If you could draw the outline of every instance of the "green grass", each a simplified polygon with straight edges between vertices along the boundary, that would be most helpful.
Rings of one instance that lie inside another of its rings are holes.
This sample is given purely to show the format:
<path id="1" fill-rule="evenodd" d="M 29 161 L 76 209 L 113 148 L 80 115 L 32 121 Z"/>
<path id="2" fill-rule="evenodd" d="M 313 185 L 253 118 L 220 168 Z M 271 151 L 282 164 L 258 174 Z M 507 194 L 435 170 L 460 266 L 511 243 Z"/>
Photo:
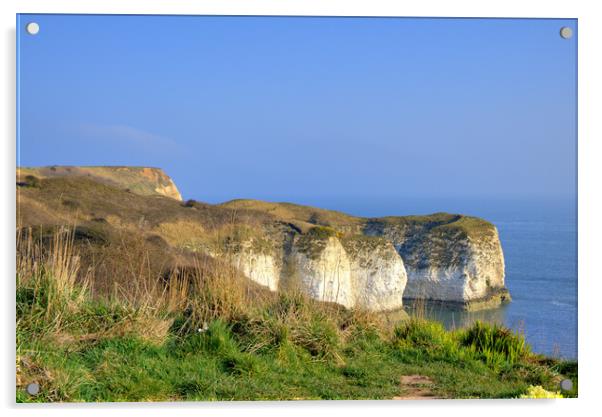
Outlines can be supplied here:
<path id="1" fill-rule="evenodd" d="M 532 356 L 520 337 L 501 328 L 480 323 L 465 331 L 447 332 L 439 323 L 413 319 L 398 325 L 393 332 L 387 332 L 367 320 L 358 319 L 352 312 L 339 308 L 319 308 L 318 304 L 299 295 L 283 294 L 263 305 L 227 320 L 218 318 L 206 323 L 181 327 L 186 320 L 185 312 L 163 313 L 79 296 L 86 291 L 76 284 L 61 292 L 51 291 L 55 278 L 45 272 L 33 280 L 18 280 L 17 315 L 17 349 L 20 383 L 17 390 L 17 402 L 76 401 L 272 400 L 309 399 L 389 399 L 404 393 L 400 383 L 400 376 L 417 374 L 429 377 L 434 381 L 432 390 L 435 395 L 447 398 L 508 398 L 523 395 L 531 384 L 555 391 L 562 372 L 577 381 L 576 364 Z M 151 321 L 168 319 L 172 327 L 158 340 L 148 338 L 143 331 Z M 25 393 L 24 386 L 33 380 L 41 384 L 41 393 L 33 398 Z M 54 317 L 60 317 L 60 324 L 47 318 L 46 313 L 50 308 Z M 491 362 L 485 352 L 495 352 L 498 360 Z"/>
<path id="2" fill-rule="evenodd" d="M 66 347 L 46 345 L 42 349 L 28 340 L 26 344 L 35 364 L 49 370 L 52 379 L 42 382 L 42 393 L 36 397 L 26 396 L 22 389 L 18 390 L 17 401 L 102 401 L 215 400 L 341 399 L 388 399 L 400 394 L 399 380 L 401 375 L 418 374 L 431 377 L 435 381 L 434 394 L 451 398 L 482 398 L 515 397 L 525 392 L 531 382 L 541 382 L 552 389 L 556 389 L 553 376 L 548 369 L 531 369 L 526 380 L 518 369 L 508 368 L 502 373 L 495 371 L 479 360 L 463 360 L 459 364 L 443 353 L 431 355 L 418 348 L 413 349 L 396 347 L 379 339 L 361 339 L 345 345 L 344 363 L 314 358 L 309 351 L 300 346 L 285 344 L 263 353 L 248 353 L 242 348 L 239 340 L 226 323 L 213 322 L 206 333 L 179 338 L 172 335 L 159 347 L 134 336 L 111 338 L 95 342 L 82 342 Z"/>

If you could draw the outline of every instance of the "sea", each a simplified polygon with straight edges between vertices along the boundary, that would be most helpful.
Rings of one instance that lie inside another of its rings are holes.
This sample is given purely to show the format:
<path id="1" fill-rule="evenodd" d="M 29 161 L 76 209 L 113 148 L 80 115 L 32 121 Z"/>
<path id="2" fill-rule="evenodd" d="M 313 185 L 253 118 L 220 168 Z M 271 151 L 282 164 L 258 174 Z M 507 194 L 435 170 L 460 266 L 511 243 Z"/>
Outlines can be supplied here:
<path id="1" fill-rule="evenodd" d="M 512 298 L 511 302 L 498 308 L 473 312 L 458 311 L 439 306 L 427 306 L 425 313 L 429 318 L 441 321 L 449 329 L 467 327 L 477 320 L 502 324 L 523 334 L 534 352 L 567 359 L 577 359 L 577 215 L 575 199 L 549 199 L 541 198 L 519 199 L 414 199 L 400 200 L 371 198 L 360 201 L 353 199 L 340 199 L 332 201 L 306 199 L 305 203 L 336 210 L 359 216 L 374 217 L 390 215 L 425 214 L 436 212 L 460 213 L 482 217 L 496 225 L 498 229 L 505 260 L 505 281 Z"/>

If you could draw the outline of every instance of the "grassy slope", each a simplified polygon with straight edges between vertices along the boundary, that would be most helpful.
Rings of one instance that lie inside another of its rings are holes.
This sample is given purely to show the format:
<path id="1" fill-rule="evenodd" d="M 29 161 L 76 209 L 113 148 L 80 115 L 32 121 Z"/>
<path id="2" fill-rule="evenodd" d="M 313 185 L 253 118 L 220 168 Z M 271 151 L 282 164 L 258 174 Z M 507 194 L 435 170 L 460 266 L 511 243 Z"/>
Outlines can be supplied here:
<path id="1" fill-rule="evenodd" d="M 208 334 L 180 339 L 174 336 L 161 345 L 152 344 L 134 336 L 108 338 L 92 342 L 81 342 L 66 346 L 46 344 L 40 350 L 35 339 L 22 345 L 23 350 L 40 352 L 28 358 L 30 365 L 44 370 L 47 379 L 42 381 L 42 394 L 35 398 L 28 397 L 21 388 L 17 393 L 17 401 L 117 401 L 234 400 L 347 399 L 390 399 L 404 393 L 399 384 L 400 376 L 417 374 L 431 377 L 435 382 L 432 393 L 445 398 L 501 398 L 516 397 L 524 393 L 529 384 L 542 385 L 557 391 L 557 379 L 550 369 L 537 363 L 523 364 L 496 371 L 476 359 L 468 361 L 449 355 L 432 353 L 419 349 L 400 350 L 379 339 L 361 338 L 347 345 L 343 364 L 313 359 L 306 351 L 292 347 L 279 348 L 267 353 L 248 353 L 240 348 L 236 338 L 220 322 L 211 324 Z M 557 364 L 556 369 L 567 365 Z"/>
<path id="2" fill-rule="evenodd" d="M 399 386 L 400 376 L 417 374 L 431 377 L 434 381 L 433 394 L 446 398 L 506 398 L 519 396 L 531 385 L 540 385 L 556 391 L 561 372 L 571 371 L 573 364 L 529 358 L 511 363 L 503 360 L 495 365 L 488 364 L 483 355 L 460 345 L 461 334 L 451 334 L 427 323 L 419 323 L 413 331 L 419 338 L 386 338 L 361 329 L 344 343 L 337 339 L 324 342 L 312 348 L 307 340 L 295 343 L 288 340 L 263 345 L 261 351 L 251 351 L 248 344 L 263 342 L 249 338 L 248 334 L 232 331 L 242 323 L 214 321 L 203 334 L 178 335 L 173 329 L 161 343 L 151 343 L 135 333 L 120 336 L 109 334 L 102 338 L 65 343 L 51 342 L 40 334 L 22 330 L 19 336 L 23 373 L 21 386 L 17 392 L 17 401 L 104 401 L 322 399 L 388 399 L 405 393 Z M 27 396 L 22 388 L 27 381 L 41 382 L 42 394 L 34 398 Z M 329 343 L 339 345 L 336 359 L 325 355 L 332 347 Z M 312 338 L 326 337 L 323 332 L 315 328 Z M 104 314 L 94 320 L 108 320 Z M 113 315 L 112 320 L 120 321 L 119 315 Z M 575 380 L 576 375 L 566 374 Z"/>
<path id="3" fill-rule="evenodd" d="M 387 399 L 407 393 L 399 382 L 402 375 L 424 375 L 433 379 L 432 394 L 446 398 L 483 398 L 516 397 L 526 392 L 530 384 L 556 390 L 560 379 L 567 376 L 577 381 L 576 364 L 532 355 L 522 337 L 502 328 L 479 324 L 467 330 L 446 332 L 440 324 L 415 319 L 398 324 L 394 330 L 384 325 L 379 316 L 314 301 L 298 293 L 253 293 L 240 278 L 223 269 L 198 270 L 192 281 L 179 281 L 173 275 L 166 284 L 139 275 L 138 281 L 148 280 L 143 286 L 118 290 L 108 296 L 93 296 L 89 291 L 90 281 L 78 277 L 78 258 L 73 239 L 62 232 L 55 234 L 49 248 L 38 248 L 29 238 L 18 242 L 17 275 L 17 401 L 121 401 L 311 399 Z M 41 394 L 32 398 L 24 392 L 29 382 L 39 382 Z"/>

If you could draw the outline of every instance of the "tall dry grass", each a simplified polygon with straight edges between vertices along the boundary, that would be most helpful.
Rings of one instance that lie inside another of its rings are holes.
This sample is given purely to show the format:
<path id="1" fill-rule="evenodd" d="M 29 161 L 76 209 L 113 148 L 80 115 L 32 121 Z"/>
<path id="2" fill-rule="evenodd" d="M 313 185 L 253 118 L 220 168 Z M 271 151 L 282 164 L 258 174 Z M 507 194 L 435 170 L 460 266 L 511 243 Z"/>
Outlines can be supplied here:
<path id="1" fill-rule="evenodd" d="M 141 236 L 123 236 L 90 252 L 90 248 L 75 239 L 75 227 L 62 227 L 43 238 L 37 238 L 31 229 L 21 229 L 17 234 L 17 274 L 18 304 L 22 309 L 17 316 L 30 323 L 22 328 L 42 328 L 56 340 L 67 342 L 133 334 L 158 343 L 165 340 L 170 331 L 177 335 L 193 334 L 206 329 L 212 322 L 219 321 L 230 324 L 247 341 L 245 349 L 251 352 L 259 351 L 268 346 L 293 345 L 303 347 L 319 360 L 331 359 L 340 360 L 339 352 L 342 345 L 360 333 L 385 333 L 382 317 L 364 310 L 348 310 L 340 306 L 310 299 L 304 292 L 293 288 L 275 294 L 249 280 L 230 264 L 199 254 L 187 258 L 165 270 L 156 258 L 162 252 L 152 251 Z M 103 306 L 98 314 L 98 305 Z"/>
<path id="2" fill-rule="evenodd" d="M 74 247 L 74 235 L 68 227 L 60 227 L 45 241 L 40 232 L 38 239 L 34 238 L 35 233 L 32 228 L 18 230 L 16 242 L 17 252 L 16 266 L 17 296 L 25 298 L 29 302 L 18 304 L 22 307 L 27 305 L 38 314 L 42 313 L 44 319 L 50 325 L 59 326 L 65 314 L 78 308 L 86 299 L 90 285 L 91 275 L 86 271 L 80 275 L 80 259 Z"/>
<path id="3" fill-rule="evenodd" d="M 56 228 L 50 233 L 37 232 L 31 228 L 18 228 L 16 241 L 17 251 L 17 297 L 21 299 L 20 308 L 28 307 L 29 311 L 21 311 L 20 316 L 39 317 L 56 330 L 60 328 L 65 315 L 76 312 L 84 303 L 98 302 L 122 308 L 131 312 L 130 316 L 164 318 L 185 312 L 189 328 L 220 318 L 227 321 L 246 314 L 260 307 L 270 298 L 270 294 L 241 275 L 235 268 L 206 256 L 198 254 L 181 264 L 167 265 L 160 260 L 161 253 L 150 249 L 142 236 L 121 236 L 109 245 L 92 248 L 76 244 L 74 226 Z M 81 264 L 85 257 L 85 269 Z"/>

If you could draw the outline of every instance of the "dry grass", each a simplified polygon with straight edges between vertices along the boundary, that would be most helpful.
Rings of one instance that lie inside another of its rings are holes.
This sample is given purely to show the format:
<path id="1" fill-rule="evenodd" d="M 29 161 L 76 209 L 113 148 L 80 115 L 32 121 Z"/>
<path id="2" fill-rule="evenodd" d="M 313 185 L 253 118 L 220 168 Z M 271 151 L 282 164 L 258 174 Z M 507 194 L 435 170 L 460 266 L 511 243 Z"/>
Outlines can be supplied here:
<path id="1" fill-rule="evenodd" d="M 81 303 L 85 301 L 87 292 L 90 286 L 90 276 L 87 272 L 79 275 L 80 265 L 80 257 L 74 250 L 74 235 L 71 229 L 64 227 L 57 229 L 48 243 L 42 242 L 42 237 L 38 242 L 33 238 L 34 234 L 31 228 L 25 230 L 21 229 L 17 232 L 17 258 L 16 262 L 17 278 L 17 288 L 29 290 L 32 298 L 44 304 L 44 319 L 59 326 L 64 313 L 78 308 Z"/>
<path id="2" fill-rule="evenodd" d="M 81 339 L 81 335 L 70 334 L 62 324 L 66 315 L 77 314 L 84 303 L 94 300 L 120 308 L 121 320 L 84 336 L 91 339 L 137 332 L 144 338 L 161 339 L 157 335 L 166 335 L 172 321 L 169 317 L 186 312 L 186 327 L 191 328 L 219 318 L 229 320 L 239 317 L 261 307 L 273 295 L 245 277 L 232 266 L 201 254 L 163 260 L 165 253 L 149 244 L 143 235 L 127 233 L 120 234 L 107 246 L 76 242 L 77 228 L 73 226 L 53 229 L 51 233 L 45 232 L 34 233 L 31 228 L 17 230 L 17 286 L 20 296 L 30 298 L 27 304 L 32 311 L 22 313 L 26 316 L 42 315 L 47 333 L 56 333 L 56 340 L 71 341 Z M 82 269 L 82 260 L 86 268 Z"/>
<path id="3" fill-rule="evenodd" d="M 244 199 L 240 199 L 227 202 L 220 205 L 222 207 L 233 209 L 254 211 L 267 213 L 276 217 L 282 220 L 292 222 L 300 226 L 303 231 L 315 225 L 338 227 L 349 226 L 359 224 L 362 220 L 361 218 L 352 216 L 341 212 L 313 207 L 289 203 L 276 203 L 256 200 Z"/>
<path id="4" fill-rule="evenodd" d="M 178 220 L 173 222 L 164 222 L 155 227 L 154 232 L 155 232 L 164 238 L 172 245 L 176 247 L 194 247 L 203 243 L 202 237 L 205 233 L 205 229 L 197 222 L 186 220 Z"/>
<path id="5" fill-rule="evenodd" d="M 301 291 L 293 289 L 275 294 L 250 281 L 231 265 L 200 254 L 185 259 L 183 263 L 170 265 L 169 269 L 153 266 L 153 258 L 159 257 L 141 235 L 124 234 L 106 247 L 75 243 L 76 227 L 60 227 L 50 235 L 39 232 L 37 241 L 31 229 L 21 229 L 17 235 L 17 286 L 22 291 L 31 292 L 31 311 L 24 316 L 43 315 L 45 334 L 59 345 L 135 334 L 148 341 L 159 343 L 165 339 L 175 317 L 182 317 L 176 329 L 181 333 L 195 332 L 215 320 L 252 323 L 249 332 L 268 343 L 287 333 L 287 340 L 315 352 L 330 352 L 325 355 L 337 357 L 335 345 L 350 338 L 358 329 L 380 331 L 384 328 L 382 320 L 378 315 L 363 310 L 347 310 L 338 305 L 319 302 L 311 299 Z M 84 315 L 84 304 L 96 300 L 118 309 L 119 319 L 104 324 L 91 323 L 83 334 L 80 326 L 65 325 L 66 316 Z M 86 259 L 86 270 L 81 270 L 81 259 Z M 261 348 L 261 341 L 258 346 L 249 348 L 254 351 Z"/>
<path id="6" fill-rule="evenodd" d="M 17 178 L 21 179 L 29 175 L 33 175 L 39 178 L 72 177 L 87 177 L 92 178 L 96 181 L 119 188 L 126 189 L 141 195 L 164 195 L 181 201 L 181 196 L 169 177 L 159 168 L 115 166 L 49 166 L 51 167 L 19 168 L 17 171 Z"/>

